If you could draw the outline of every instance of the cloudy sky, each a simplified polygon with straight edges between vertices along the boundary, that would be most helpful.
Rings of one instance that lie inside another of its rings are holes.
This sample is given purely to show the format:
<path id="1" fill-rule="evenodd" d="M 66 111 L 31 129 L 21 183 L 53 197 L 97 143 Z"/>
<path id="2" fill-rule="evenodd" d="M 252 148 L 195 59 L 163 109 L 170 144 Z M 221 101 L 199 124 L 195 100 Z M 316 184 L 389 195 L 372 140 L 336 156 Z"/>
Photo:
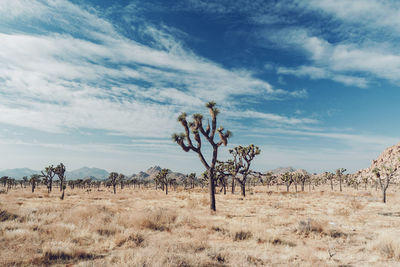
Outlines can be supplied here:
<path id="1" fill-rule="evenodd" d="M 290 1 L 238 0 L 117 1 L 97 0 L 0 0 L 0 148 L 1 154 L 0 169 L 23 167 L 41 169 L 47 165 L 62 162 L 70 169 L 86 166 L 131 174 L 157 164 L 181 172 L 201 171 L 202 167 L 196 155 L 184 152 L 171 141 L 171 133 L 183 131 L 176 120 L 180 112 L 208 114 L 203 103 L 214 99 L 220 108 L 219 123 L 234 133 L 228 147 L 255 143 L 263 151 L 254 163 L 254 168 L 262 171 L 281 166 L 292 166 L 318 172 L 343 167 L 351 171 L 366 167 L 386 147 L 399 142 L 400 125 L 398 121 L 400 94 L 400 52 L 398 45 L 400 38 L 400 4 L 396 1 L 361 0 Z M 220 154 L 221 160 L 228 157 L 227 148 L 223 147 Z"/>

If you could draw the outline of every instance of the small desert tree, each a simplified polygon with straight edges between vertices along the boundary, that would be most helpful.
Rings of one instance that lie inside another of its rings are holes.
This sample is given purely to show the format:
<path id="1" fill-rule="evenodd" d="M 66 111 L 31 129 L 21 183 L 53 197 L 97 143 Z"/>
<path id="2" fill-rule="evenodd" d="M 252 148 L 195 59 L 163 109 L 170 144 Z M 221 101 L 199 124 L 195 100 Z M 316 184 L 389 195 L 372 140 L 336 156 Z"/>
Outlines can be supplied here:
<path id="1" fill-rule="evenodd" d="M 218 162 L 216 166 L 216 179 L 221 186 L 220 193 L 223 189 L 224 193 L 224 196 L 226 193 L 226 188 L 228 183 L 229 169 L 229 164 L 228 166 L 225 162 L 219 161 Z"/>
<path id="2" fill-rule="evenodd" d="M 116 193 L 116 187 L 118 183 L 118 177 L 119 177 L 118 173 L 114 172 L 111 172 L 109 175 L 109 179 L 113 187 L 113 191 L 115 195 Z"/>
<path id="3" fill-rule="evenodd" d="M 55 173 L 55 168 L 51 165 L 47 167 L 46 166 L 44 171 L 41 171 L 42 175 L 46 181 L 47 183 L 48 192 L 50 193 L 52 190 L 52 185 L 53 179 L 56 174 Z"/>
<path id="4" fill-rule="evenodd" d="M 367 190 L 367 186 L 369 182 L 369 177 L 366 175 L 361 175 L 361 179 L 364 184 L 364 189 Z"/>
<path id="5" fill-rule="evenodd" d="M 383 203 L 386 203 L 386 192 L 390 183 L 390 182 L 394 176 L 397 170 L 397 168 L 389 168 L 384 166 L 382 169 L 376 168 L 373 169 L 373 173 L 375 174 L 376 178 L 378 181 L 382 191 L 383 199 Z"/>
<path id="6" fill-rule="evenodd" d="M 188 122 L 186 113 L 182 113 L 178 118 L 178 120 L 184 128 L 184 133 L 178 134 L 173 134 L 172 138 L 185 152 L 192 151 L 198 154 L 200 160 L 208 173 L 210 201 L 210 208 L 212 211 L 216 211 L 215 191 L 215 167 L 217 162 L 218 148 L 222 145 L 227 145 L 228 139 L 231 135 L 230 131 L 224 132 L 224 128 L 222 127 L 217 128 L 217 116 L 220 112 L 216 107 L 216 103 L 212 101 L 206 104 L 210 114 L 212 122 L 211 123 L 211 128 L 209 124 L 205 130 L 203 126 L 203 115 L 194 113 L 192 121 Z M 208 142 L 212 148 L 212 154 L 211 161 L 207 162 L 201 150 L 202 144 L 200 133 Z M 221 140 L 215 143 L 214 138 L 217 132 Z M 192 133 L 193 137 L 197 144 L 193 144 L 191 136 Z"/>
<path id="7" fill-rule="evenodd" d="M 305 173 L 297 173 L 297 179 L 301 184 L 301 189 L 304 193 L 305 189 L 305 186 L 306 182 L 310 179 L 310 175 Z"/>
<path id="8" fill-rule="evenodd" d="M 33 194 L 37 185 L 40 181 L 40 175 L 36 174 L 32 174 L 34 175 L 31 175 L 31 177 L 29 181 L 31 185 L 32 192 Z"/>
<path id="9" fill-rule="evenodd" d="M 252 144 L 246 147 L 238 146 L 228 151 L 234 156 L 234 160 L 228 161 L 231 166 L 232 171 L 235 172 L 237 171 L 242 176 L 232 176 L 240 184 L 241 188 L 241 193 L 244 198 L 245 194 L 246 188 L 245 190 L 246 183 L 248 176 L 251 172 L 250 168 L 252 160 L 254 159 L 256 155 L 260 155 L 261 151 L 258 146 Z"/>
<path id="10" fill-rule="evenodd" d="M 265 181 L 267 185 L 267 186 L 269 190 L 270 185 L 274 182 L 278 182 L 276 180 L 277 178 L 278 177 L 271 172 L 267 172 L 265 175 Z"/>
<path id="11" fill-rule="evenodd" d="M 118 177 L 118 181 L 120 184 L 121 191 L 124 187 L 124 181 L 126 178 L 126 176 L 124 174 L 120 173 Z"/>
<path id="12" fill-rule="evenodd" d="M 196 173 L 189 173 L 191 174 L 187 175 L 187 178 L 190 185 L 190 188 L 193 189 L 195 185 L 196 177 Z"/>
<path id="13" fill-rule="evenodd" d="M 28 183 L 28 177 L 27 176 L 23 176 L 22 181 L 23 179 L 24 188 L 26 188 L 26 184 Z"/>
<path id="14" fill-rule="evenodd" d="M 331 190 L 333 191 L 334 189 L 333 181 L 334 183 L 334 177 L 335 177 L 333 173 L 329 172 L 325 172 L 324 174 L 324 178 L 329 181 L 330 181 Z"/>
<path id="15" fill-rule="evenodd" d="M 168 193 L 168 186 L 171 182 L 171 178 L 167 176 L 169 175 L 170 170 L 168 169 L 163 168 L 156 176 L 155 179 L 157 183 L 162 185 L 165 190 L 166 196 Z"/>
<path id="16" fill-rule="evenodd" d="M 58 177 L 60 182 L 60 191 L 62 191 L 61 200 L 65 199 L 64 198 L 64 195 L 66 187 L 66 180 L 65 173 L 66 169 L 64 164 L 62 163 L 61 163 L 55 167 L 54 172 Z"/>
<path id="17" fill-rule="evenodd" d="M 2 186 L 5 187 L 7 186 L 7 181 L 9 177 L 8 176 L 4 176 L 0 178 L 0 182 L 4 185 Z"/>
<path id="18" fill-rule="evenodd" d="M 290 186 L 294 181 L 293 174 L 294 173 L 285 172 L 287 173 L 285 173 L 281 175 L 281 179 L 286 186 L 287 190 L 287 192 L 289 192 Z"/>
<path id="19" fill-rule="evenodd" d="M 338 177 L 339 181 L 340 192 L 342 192 L 342 183 L 343 175 L 346 170 L 347 169 L 342 168 L 338 168 L 336 171 L 336 176 Z"/>

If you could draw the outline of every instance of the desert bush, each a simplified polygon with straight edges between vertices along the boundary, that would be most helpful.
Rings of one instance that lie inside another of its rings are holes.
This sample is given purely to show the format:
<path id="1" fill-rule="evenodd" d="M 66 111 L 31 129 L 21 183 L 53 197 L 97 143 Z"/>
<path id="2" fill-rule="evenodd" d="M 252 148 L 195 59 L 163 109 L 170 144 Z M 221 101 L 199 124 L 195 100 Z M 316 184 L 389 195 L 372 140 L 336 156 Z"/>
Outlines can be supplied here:
<path id="1" fill-rule="evenodd" d="M 217 251 L 213 250 L 209 252 L 208 255 L 212 260 L 218 262 L 219 264 L 223 264 L 227 262 L 227 257 L 224 253 Z"/>
<path id="2" fill-rule="evenodd" d="M 309 218 L 307 221 L 300 221 L 296 230 L 297 233 L 300 234 L 307 236 L 311 234 L 311 233 L 315 233 L 322 234 L 325 230 L 325 226 L 323 223 L 313 220 Z"/>
<path id="3" fill-rule="evenodd" d="M 337 229 L 331 229 L 327 227 L 327 223 L 326 222 L 316 221 L 309 218 L 307 221 L 300 221 L 296 230 L 297 233 L 306 236 L 306 237 L 312 234 L 312 233 L 330 237 L 335 238 L 346 237 L 349 235 Z"/>
<path id="4" fill-rule="evenodd" d="M 349 207 L 350 206 L 352 210 L 358 210 L 363 209 L 365 205 L 363 204 L 358 200 L 354 197 L 349 203 Z"/>
<path id="5" fill-rule="evenodd" d="M 249 239 L 253 236 L 251 232 L 249 231 L 239 230 L 241 231 L 237 231 L 234 235 L 234 236 L 233 240 L 236 241 L 241 241 Z"/>
<path id="6" fill-rule="evenodd" d="M 391 259 L 400 260 L 400 242 L 395 239 L 392 237 L 388 236 L 384 236 L 375 248 L 379 251 L 381 255 L 388 259 Z"/>
<path id="7" fill-rule="evenodd" d="M 52 242 L 52 245 L 44 248 L 42 257 L 34 261 L 34 264 L 43 265 L 60 264 L 73 263 L 81 261 L 92 260 L 104 257 L 103 255 L 99 255 L 92 253 L 87 252 L 83 249 L 77 248 L 68 243 Z"/>
<path id="8" fill-rule="evenodd" d="M 13 214 L 12 214 L 4 210 L 1 210 L 0 213 L 0 222 L 2 222 L 10 220 L 14 220 L 18 218 L 20 216 Z"/>
<path id="9" fill-rule="evenodd" d="M 143 235 L 139 233 L 133 233 L 128 236 L 129 237 L 124 237 L 117 239 L 115 243 L 119 247 L 127 243 L 132 244 L 137 247 L 145 245 L 144 244 L 145 239 Z"/>
<path id="10" fill-rule="evenodd" d="M 141 218 L 140 222 L 140 226 L 147 229 L 161 231 L 170 230 L 170 228 L 175 222 L 177 218 L 177 216 L 175 212 L 163 209 L 159 209 L 148 212 L 144 217 Z"/>

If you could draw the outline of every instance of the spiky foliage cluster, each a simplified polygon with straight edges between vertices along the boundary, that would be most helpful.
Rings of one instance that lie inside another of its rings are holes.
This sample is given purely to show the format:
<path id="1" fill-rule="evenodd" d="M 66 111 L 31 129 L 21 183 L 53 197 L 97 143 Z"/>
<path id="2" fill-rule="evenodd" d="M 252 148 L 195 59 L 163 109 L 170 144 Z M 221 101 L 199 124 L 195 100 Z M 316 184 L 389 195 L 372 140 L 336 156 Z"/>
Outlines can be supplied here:
<path id="1" fill-rule="evenodd" d="M 172 178 L 167 175 L 171 172 L 169 171 L 171 170 L 163 168 L 155 177 L 155 182 L 158 184 L 162 185 L 163 190 L 165 187 L 165 193 L 168 194 L 168 186 L 171 182 Z"/>
<path id="2" fill-rule="evenodd" d="M 207 108 L 211 117 L 211 126 L 209 120 L 205 128 L 203 124 L 203 115 L 198 113 L 193 115 L 191 120 L 189 122 L 186 113 L 182 113 L 178 118 L 178 120 L 184 128 L 184 132 L 179 134 L 173 134 L 172 139 L 186 152 L 192 151 L 197 153 L 208 174 L 210 197 L 210 209 L 214 211 L 216 210 L 215 199 L 215 168 L 217 161 L 218 148 L 222 145 L 227 145 L 228 141 L 232 134 L 230 131 L 227 131 L 222 127 L 217 128 L 217 116 L 219 112 L 214 101 L 211 101 L 206 104 L 206 108 Z M 211 161 L 208 162 L 205 158 L 201 150 L 202 146 L 202 137 L 206 139 L 211 146 L 213 151 Z M 219 140 L 217 143 L 214 139 L 216 132 L 219 136 Z"/>
<path id="3" fill-rule="evenodd" d="M 256 155 L 260 155 L 261 151 L 258 146 L 252 144 L 246 147 L 238 146 L 233 149 L 229 150 L 230 154 L 233 156 L 233 160 L 227 160 L 228 169 L 231 174 L 236 181 L 238 181 L 241 186 L 241 190 L 242 196 L 245 196 L 245 187 L 248 176 L 251 172 L 250 168 L 252 160 L 254 159 Z M 240 176 L 237 175 L 240 174 Z"/>
<path id="4" fill-rule="evenodd" d="M 60 183 L 60 191 L 62 191 L 61 200 L 65 199 L 64 198 L 64 195 L 66 187 L 66 180 L 65 173 L 66 169 L 64 164 L 62 163 L 61 163 L 54 168 L 54 173 L 58 176 Z"/>
<path id="5" fill-rule="evenodd" d="M 397 170 L 397 167 L 393 168 L 389 168 L 389 167 L 384 166 L 381 168 L 374 168 L 373 171 L 374 175 L 375 173 L 375 177 L 379 183 L 380 186 L 382 191 L 382 197 L 383 203 L 386 203 L 386 192 L 389 186 L 390 182 L 393 178 L 394 177 Z"/>
<path id="6" fill-rule="evenodd" d="M 186 113 L 181 113 L 177 120 L 182 124 L 184 129 L 184 133 L 176 134 L 176 133 L 172 135 L 172 139 L 186 152 L 191 150 L 199 154 L 199 156 L 203 157 L 202 162 L 206 167 L 207 169 L 210 167 L 202 155 L 201 150 L 201 146 L 202 144 L 200 134 L 206 138 L 213 147 L 213 148 L 221 146 L 222 144 L 226 146 L 229 138 L 232 134 L 229 130 L 225 131 L 221 125 L 217 130 L 217 115 L 219 114 L 219 110 L 215 107 L 216 103 L 212 101 L 205 104 L 209 111 L 212 120 L 211 127 L 209 121 L 205 130 L 203 124 L 203 115 L 198 113 L 192 115 L 192 120 L 188 122 Z M 214 142 L 214 138 L 216 131 L 220 137 L 220 141 L 216 143 Z M 190 134 L 193 134 L 193 139 L 197 142 L 194 145 Z"/>

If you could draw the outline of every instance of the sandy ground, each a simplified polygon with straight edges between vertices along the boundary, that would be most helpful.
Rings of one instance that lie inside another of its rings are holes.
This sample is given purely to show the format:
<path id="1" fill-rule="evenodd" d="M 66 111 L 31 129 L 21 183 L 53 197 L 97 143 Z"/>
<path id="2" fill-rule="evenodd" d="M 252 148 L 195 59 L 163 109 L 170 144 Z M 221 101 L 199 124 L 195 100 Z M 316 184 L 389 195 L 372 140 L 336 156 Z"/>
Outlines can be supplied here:
<path id="1" fill-rule="evenodd" d="M 245 199 L 237 195 L 217 195 L 217 214 L 210 214 L 207 192 L 200 189 L 171 191 L 167 197 L 161 190 L 125 188 L 114 195 L 110 189 L 94 190 L 88 192 L 84 189 L 67 189 L 65 200 L 60 200 L 57 189 L 49 195 L 43 187 L 32 194 L 29 188 L 12 190 L 7 194 L 0 194 L 0 266 L 56 265 L 63 266 L 237 266 L 400 266 L 400 192 L 393 186 L 389 187 L 388 204 L 381 203 L 380 193 L 373 188 L 356 190 L 347 188 L 342 192 L 331 192 L 328 186 L 319 187 L 310 192 L 285 193 L 285 188 L 251 187 Z"/>

